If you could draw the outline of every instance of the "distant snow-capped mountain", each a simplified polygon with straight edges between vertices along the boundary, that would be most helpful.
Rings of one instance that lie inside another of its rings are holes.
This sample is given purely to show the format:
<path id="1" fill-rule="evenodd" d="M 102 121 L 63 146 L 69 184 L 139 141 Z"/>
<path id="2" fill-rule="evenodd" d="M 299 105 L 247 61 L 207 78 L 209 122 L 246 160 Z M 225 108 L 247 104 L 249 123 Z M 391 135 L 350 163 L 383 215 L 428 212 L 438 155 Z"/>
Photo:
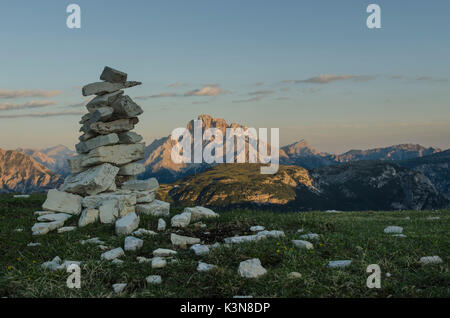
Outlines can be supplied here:
<path id="1" fill-rule="evenodd" d="M 36 161 L 49 169 L 54 172 L 63 176 L 70 174 L 70 168 L 67 159 L 77 154 L 76 152 L 63 145 L 59 145 L 52 147 L 48 148 L 39 150 L 35 149 L 29 149 L 19 148 L 15 150 L 22 153 L 23 153 L 32 157 Z"/>

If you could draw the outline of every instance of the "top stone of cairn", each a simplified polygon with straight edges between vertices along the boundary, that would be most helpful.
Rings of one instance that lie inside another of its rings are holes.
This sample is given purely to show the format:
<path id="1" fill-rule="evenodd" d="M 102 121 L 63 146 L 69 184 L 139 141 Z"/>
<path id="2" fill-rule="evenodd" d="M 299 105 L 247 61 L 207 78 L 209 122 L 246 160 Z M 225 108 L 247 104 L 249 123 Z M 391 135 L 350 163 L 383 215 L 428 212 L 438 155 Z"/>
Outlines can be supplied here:
<path id="1" fill-rule="evenodd" d="M 85 85 L 82 89 L 82 95 L 85 96 L 94 95 L 101 96 L 119 91 L 125 88 L 135 87 L 133 86 L 141 85 L 141 82 L 131 81 L 127 81 L 127 74 L 107 66 L 106 65 L 100 77 L 103 82 L 96 82 Z"/>
<path id="2" fill-rule="evenodd" d="M 115 83 L 125 83 L 127 79 L 127 74 L 107 66 L 106 65 L 100 77 L 100 79 L 108 82 Z"/>

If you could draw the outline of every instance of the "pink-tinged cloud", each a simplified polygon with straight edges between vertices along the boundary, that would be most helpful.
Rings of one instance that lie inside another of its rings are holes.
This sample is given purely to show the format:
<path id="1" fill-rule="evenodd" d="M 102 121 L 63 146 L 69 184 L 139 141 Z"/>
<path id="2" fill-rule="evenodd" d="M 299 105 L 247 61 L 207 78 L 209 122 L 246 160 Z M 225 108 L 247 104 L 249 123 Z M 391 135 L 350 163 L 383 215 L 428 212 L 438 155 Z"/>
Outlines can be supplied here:
<path id="1" fill-rule="evenodd" d="M 7 103 L 1 103 L 0 106 L 0 111 L 15 110 L 23 109 L 38 108 L 50 106 L 52 106 L 56 104 L 56 102 L 47 100 L 42 100 L 44 101 L 33 101 L 21 104 Z"/>
<path id="2" fill-rule="evenodd" d="M 287 83 L 305 83 L 322 84 L 326 84 L 337 81 L 346 81 L 351 80 L 358 81 L 362 81 L 362 82 L 371 80 L 375 78 L 374 76 L 364 75 L 338 75 L 325 74 L 313 77 L 303 80 L 286 80 L 282 82 Z"/>
<path id="3" fill-rule="evenodd" d="M 184 94 L 186 96 L 216 96 L 227 93 L 223 90 L 217 85 L 206 85 L 199 89 L 189 91 Z"/>
<path id="4" fill-rule="evenodd" d="M 56 96 L 61 94 L 63 92 L 56 90 L 49 90 L 51 91 L 43 90 L 0 90 L 0 98 L 10 99 L 14 98 L 33 97 L 45 97 L 47 98 Z"/>

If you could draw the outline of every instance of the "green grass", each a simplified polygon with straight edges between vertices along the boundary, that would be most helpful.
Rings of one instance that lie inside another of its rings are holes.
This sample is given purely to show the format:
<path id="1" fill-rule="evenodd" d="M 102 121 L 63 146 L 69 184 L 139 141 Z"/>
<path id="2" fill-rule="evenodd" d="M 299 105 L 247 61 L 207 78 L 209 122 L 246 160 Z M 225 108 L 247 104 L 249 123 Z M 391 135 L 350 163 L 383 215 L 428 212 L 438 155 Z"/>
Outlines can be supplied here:
<path id="1" fill-rule="evenodd" d="M 97 224 L 63 234 L 52 233 L 38 237 L 31 236 L 30 228 L 37 221 L 32 212 L 39 210 L 44 199 L 43 195 L 34 195 L 29 199 L 14 199 L 10 196 L 0 196 L 0 296 L 5 297 L 231 297 L 235 295 L 251 295 L 255 297 L 450 297 L 450 278 L 448 266 L 450 248 L 449 235 L 450 230 L 449 211 L 363 212 L 328 213 L 321 212 L 281 213 L 262 211 L 237 210 L 223 213 L 217 220 L 205 220 L 208 229 L 187 228 L 180 233 L 200 237 L 208 243 L 223 242 L 224 237 L 248 234 L 251 225 L 262 225 L 269 229 L 283 230 L 287 237 L 280 239 L 269 239 L 227 247 L 223 246 L 202 257 L 195 256 L 190 250 L 179 250 L 178 263 L 156 270 L 151 268 L 150 264 L 137 264 L 136 256 L 151 257 L 154 248 L 172 248 L 169 238 L 170 230 L 152 237 L 146 237 L 143 248 L 135 253 L 127 252 L 122 267 L 100 260 L 101 250 L 95 245 L 80 245 L 79 240 L 97 236 L 112 247 L 123 246 L 123 237 L 116 237 L 112 226 Z M 51 272 L 40 268 L 40 264 L 53 258 L 57 255 L 63 259 L 82 261 L 82 288 L 78 290 L 66 288 L 66 280 L 69 274 L 64 271 Z M 243 279 L 236 272 L 240 262 L 255 257 L 259 258 L 268 271 L 266 275 L 256 280 Z M 299 250 L 291 244 L 291 239 L 298 239 L 300 234 L 296 233 L 299 228 L 321 234 L 321 238 L 314 242 L 314 250 Z M 382 270 L 381 289 L 370 289 L 366 287 L 366 267 L 370 264 L 379 264 Z M 407 238 L 393 238 L 384 233 L 383 229 L 389 225 L 403 226 Z M 329 260 L 352 259 L 352 265 L 343 269 L 332 269 L 325 267 Z M 420 257 L 438 255 L 444 260 L 444 264 L 425 266 L 419 264 Z M 199 260 L 218 265 L 218 269 L 208 273 L 197 273 L 196 267 Z M 156 230 L 157 217 L 141 216 L 141 227 Z M 163 283 L 158 286 L 146 286 L 145 277 L 153 274 L 162 275 Z M 113 294 L 111 284 L 122 282 L 129 283 L 123 295 Z M 293 271 L 300 272 L 303 277 L 294 281 L 286 276 Z M 27 247 L 28 242 L 41 242 L 41 247 Z M 429 216 L 440 216 L 440 220 L 425 220 Z M 76 220 L 69 220 L 66 225 L 75 224 Z M 386 272 L 392 273 L 392 277 L 385 277 Z M 179 209 L 172 209 L 172 214 L 178 213 Z M 15 232 L 16 228 L 22 228 L 23 232 Z"/>

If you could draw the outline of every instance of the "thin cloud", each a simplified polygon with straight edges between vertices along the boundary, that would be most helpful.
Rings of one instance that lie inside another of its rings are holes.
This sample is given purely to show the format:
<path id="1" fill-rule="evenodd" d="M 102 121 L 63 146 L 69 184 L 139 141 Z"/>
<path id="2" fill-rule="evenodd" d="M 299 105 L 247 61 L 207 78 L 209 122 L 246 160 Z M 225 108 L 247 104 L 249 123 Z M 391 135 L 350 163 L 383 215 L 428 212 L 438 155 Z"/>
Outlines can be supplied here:
<path id="1" fill-rule="evenodd" d="M 223 90 L 217 85 L 205 85 L 200 89 L 196 89 L 185 93 L 184 96 L 216 96 L 227 93 Z"/>
<path id="2" fill-rule="evenodd" d="M 231 102 L 233 103 L 240 103 L 257 102 L 259 101 L 263 98 L 260 96 L 255 96 L 255 97 L 247 99 L 241 100 L 235 100 Z"/>
<path id="3" fill-rule="evenodd" d="M 184 83 L 174 82 L 176 83 L 173 83 L 167 86 L 167 88 L 171 88 L 182 87 L 188 86 L 188 84 Z"/>
<path id="4" fill-rule="evenodd" d="M 35 108 L 39 108 L 43 107 L 52 106 L 56 104 L 56 102 L 47 100 L 43 100 L 45 101 L 33 101 L 21 104 L 7 103 L 1 103 L 0 106 L 0 111 L 15 110 L 26 109 Z"/>
<path id="5" fill-rule="evenodd" d="M 47 98 L 57 96 L 61 94 L 62 92 L 58 90 L 48 90 L 50 91 L 44 90 L 0 90 L 0 98 L 11 99 L 15 98 L 32 97 L 45 97 Z"/>
<path id="6" fill-rule="evenodd" d="M 337 81 L 346 81 L 350 80 L 364 82 L 369 81 L 375 78 L 374 76 L 362 75 L 356 76 L 358 75 L 338 75 L 325 74 L 321 75 L 302 80 L 285 80 L 281 82 L 286 83 L 293 83 L 297 84 L 302 83 L 325 84 L 328 84 Z"/>
<path id="7" fill-rule="evenodd" d="M 179 96 L 175 93 L 169 92 L 163 92 L 163 93 L 151 95 L 145 96 L 139 96 L 134 99 L 141 100 L 145 100 L 153 98 L 173 97 L 175 97 Z"/>
<path id="8" fill-rule="evenodd" d="M 48 117 L 69 116 L 73 116 L 77 115 L 77 116 L 85 114 L 83 113 L 85 112 L 66 111 L 64 112 L 55 112 L 35 113 L 18 114 L 10 115 L 0 115 L 0 119 L 15 118 L 42 118 Z"/>
<path id="9" fill-rule="evenodd" d="M 271 90 L 258 90 L 260 91 L 256 91 L 248 93 L 248 95 L 253 96 L 269 95 L 275 93 L 275 91 Z"/>

